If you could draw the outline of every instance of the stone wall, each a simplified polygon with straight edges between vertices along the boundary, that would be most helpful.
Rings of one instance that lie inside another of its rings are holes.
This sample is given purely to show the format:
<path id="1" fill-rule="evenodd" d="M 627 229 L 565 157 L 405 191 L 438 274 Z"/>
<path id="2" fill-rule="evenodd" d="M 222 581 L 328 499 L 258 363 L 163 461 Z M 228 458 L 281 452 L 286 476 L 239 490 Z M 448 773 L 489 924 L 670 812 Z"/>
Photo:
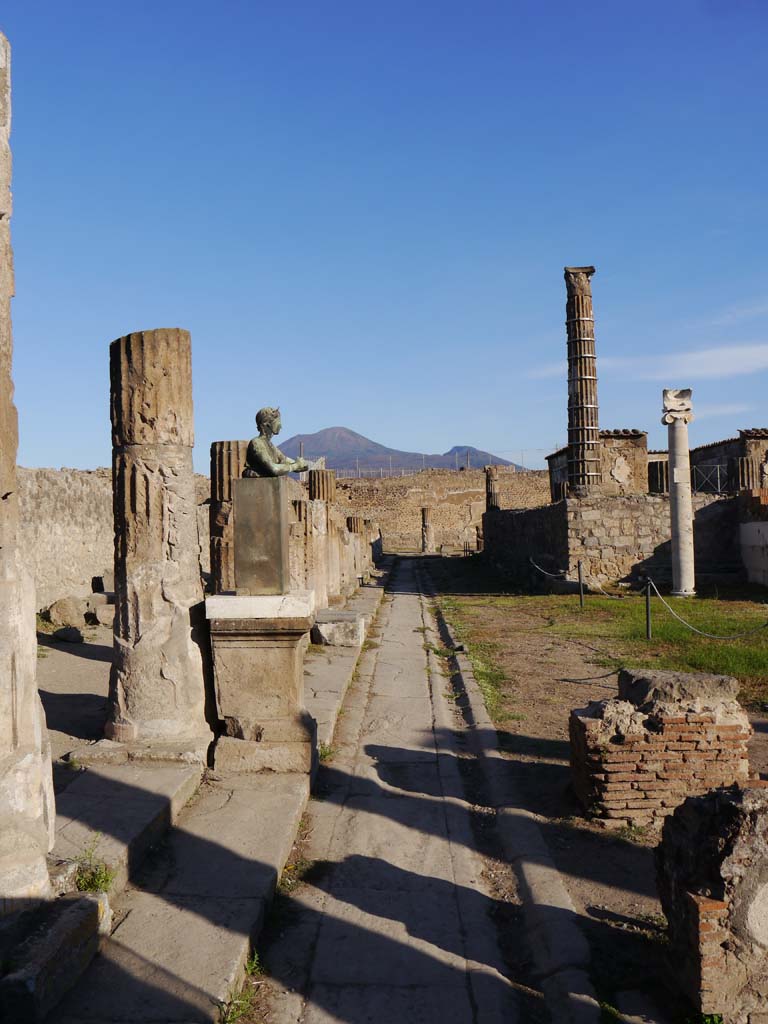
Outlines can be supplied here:
<path id="1" fill-rule="evenodd" d="M 18 468 L 18 478 L 21 513 L 20 543 L 26 563 L 35 578 L 37 607 L 43 609 L 59 598 L 69 595 L 84 596 L 91 593 L 91 579 L 113 569 L 114 547 L 111 470 L 106 468 L 89 471 L 73 469 L 30 469 Z M 209 570 L 208 478 L 196 474 L 196 482 L 201 551 L 201 565 L 204 572 Z"/>
<path id="2" fill-rule="evenodd" d="M 486 553 L 491 562 L 504 573 L 526 585 L 542 585 L 547 578 L 530 566 L 531 558 L 550 573 L 564 571 L 567 579 L 577 580 L 579 560 L 586 578 L 599 582 L 620 579 L 645 571 L 664 581 L 671 573 L 669 497 L 665 495 L 636 495 L 632 496 L 603 496 L 581 499 L 566 499 L 551 505 L 522 512 L 503 511 L 486 513 L 483 528 Z M 693 496 L 697 573 L 717 575 L 741 571 L 737 499 L 703 494 Z"/>
<path id="3" fill-rule="evenodd" d="M 475 546 L 486 503 L 486 484 L 484 470 L 426 470 L 413 476 L 398 478 L 345 478 L 337 480 L 336 508 L 345 514 L 360 515 L 377 521 L 381 530 L 383 548 L 388 551 L 420 551 L 422 538 L 422 507 L 432 508 L 430 520 L 433 529 L 435 546 L 461 550 L 466 541 Z M 499 467 L 498 484 L 500 508 L 527 508 L 547 502 L 549 494 L 547 471 L 517 471 L 508 467 Z"/>
<path id="4" fill-rule="evenodd" d="M 749 581 L 768 586 L 768 489 L 758 489 L 750 492 L 743 492 L 739 497 L 739 535 L 741 556 Z"/>

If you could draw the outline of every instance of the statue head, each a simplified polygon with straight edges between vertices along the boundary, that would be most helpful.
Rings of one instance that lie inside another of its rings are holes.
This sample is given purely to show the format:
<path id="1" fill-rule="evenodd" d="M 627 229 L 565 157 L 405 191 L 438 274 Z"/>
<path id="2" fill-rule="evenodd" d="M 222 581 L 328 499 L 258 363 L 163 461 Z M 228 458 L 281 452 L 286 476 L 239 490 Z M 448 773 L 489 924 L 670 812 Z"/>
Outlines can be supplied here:
<path id="1" fill-rule="evenodd" d="M 266 407 L 258 411 L 255 418 L 257 427 L 260 434 L 269 436 L 273 436 L 279 433 L 281 426 L 280 408 Z"/>

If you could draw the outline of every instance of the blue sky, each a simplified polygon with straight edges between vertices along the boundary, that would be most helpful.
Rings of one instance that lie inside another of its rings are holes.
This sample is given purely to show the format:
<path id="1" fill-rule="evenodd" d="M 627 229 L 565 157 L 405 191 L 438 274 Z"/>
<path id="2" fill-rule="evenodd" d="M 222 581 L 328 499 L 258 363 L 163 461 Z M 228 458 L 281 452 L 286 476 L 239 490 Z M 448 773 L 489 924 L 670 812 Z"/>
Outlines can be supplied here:
<path id="1" fill-rule="evenodd" d="M 13 46 L 14 117 L 15 375 L 23 465 L 109 465 L 108 343 L 131 330 L 178 325 L 192 330 L 198 470 L 206 470 L 211 440 L 250 436 L 257 407 L 281 404 L 285 436 L 343 424 L 392 447 L 439 452 L 464 442 L 531 463 L 566 437 L 564 265 L 593 263 L 601 426 L 648 428 L 651 446 L 662 447 L 661 388 L 693 386 L 696 420 L 691 427 L 692 445 L 731 435 L 740 427 L 768 424 L 764 398 L 768 381 L 768 130 L 768 5 L 761 0 L 593 0 L 581 5 L 553 0 L 310 0 L 132 0 L 2 0 L 0 25 Z"/>

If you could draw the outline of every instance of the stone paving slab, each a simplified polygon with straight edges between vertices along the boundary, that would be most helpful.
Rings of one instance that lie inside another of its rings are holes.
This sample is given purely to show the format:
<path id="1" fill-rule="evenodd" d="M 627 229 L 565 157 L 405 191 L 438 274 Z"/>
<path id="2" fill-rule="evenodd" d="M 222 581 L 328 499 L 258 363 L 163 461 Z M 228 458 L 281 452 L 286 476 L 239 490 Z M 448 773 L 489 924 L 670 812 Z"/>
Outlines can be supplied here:
<path id="1" fill-rule="evenodd" d="M 313 987 L 312 1002 L 307 1008 L 302 1018 L 302 1024 L 337 1024 L 341 1021 L 354 1021 L 358 1024 L 431 1024 L 439 1020 L 443 1024 L 467 1024 L 475 1019 L 467 990 L 456 986 L 443 989 L 427 986 L 398 987 L 391 984 L 343 987 L 322 984 Z"/>
<path id="2" fill-rule="evenodd" d="M 461 925 L 455 903 L 440 894 L 431 893 L 426 891 L 388 891 L 364 890 L 364 909 L 357 905 L 362 900 L 359 891 L 338 890 L 325 904 L 311 976 L 312 983 L 344 985 L 376 985 L 462 987 L 466 985 L 465 958 L 444 948 L 443 939 L 460 935 Z"/>

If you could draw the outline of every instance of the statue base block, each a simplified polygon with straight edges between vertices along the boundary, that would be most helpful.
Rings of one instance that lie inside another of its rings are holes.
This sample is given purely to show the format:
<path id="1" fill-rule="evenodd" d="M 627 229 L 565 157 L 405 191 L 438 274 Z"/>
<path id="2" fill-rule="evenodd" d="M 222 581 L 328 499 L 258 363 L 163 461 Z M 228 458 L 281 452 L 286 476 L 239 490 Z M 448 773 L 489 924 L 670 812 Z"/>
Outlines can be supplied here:
<path id="1" fill-rule="evenodd" d="M 288 477 L 235 479 L 232 483 L 234 531 L 234 576 L 237 595 L 286 595 L 290 588 L 289 544 L 290 518 L 289 489 L 290 483 Z"/>
<path id="2" fill-rule="evenodd" d="M 312 773 L 315 762 L 316 724 L 304 707 L 303 648 L 314 619 L 314 593 L 309 591 L 276 596 L 234 596 L 220 595 L 206 599 L 206 615 L 210 623 L 217 710 L 224 734 L 217 740 L 214 752 L 214 768 L 221 771 L 252 772 L 263 770 Z"/>

